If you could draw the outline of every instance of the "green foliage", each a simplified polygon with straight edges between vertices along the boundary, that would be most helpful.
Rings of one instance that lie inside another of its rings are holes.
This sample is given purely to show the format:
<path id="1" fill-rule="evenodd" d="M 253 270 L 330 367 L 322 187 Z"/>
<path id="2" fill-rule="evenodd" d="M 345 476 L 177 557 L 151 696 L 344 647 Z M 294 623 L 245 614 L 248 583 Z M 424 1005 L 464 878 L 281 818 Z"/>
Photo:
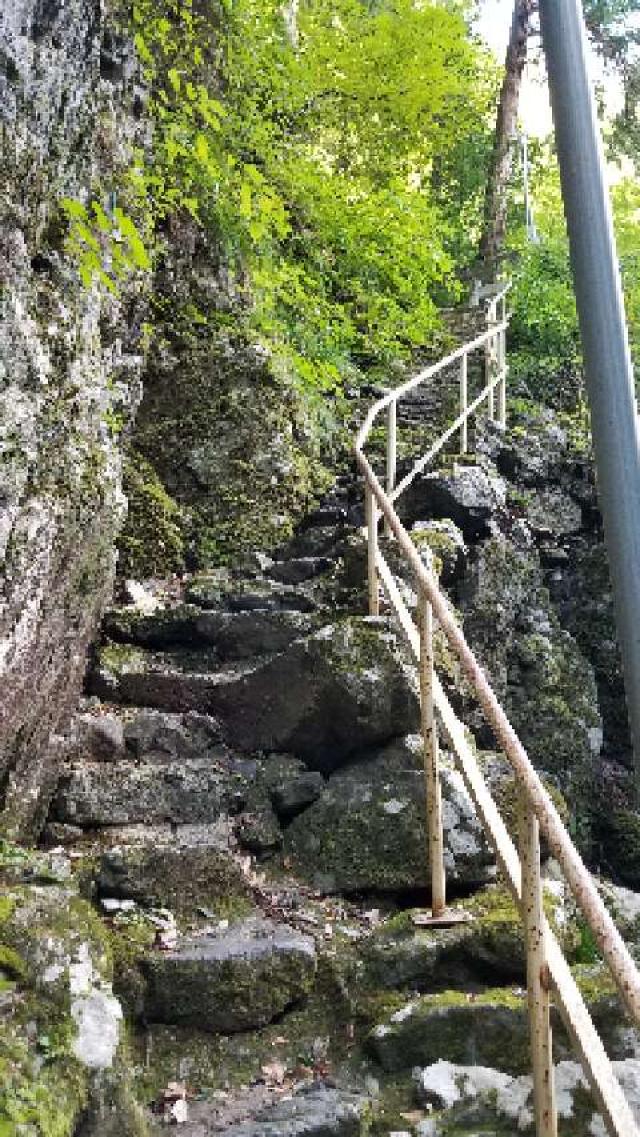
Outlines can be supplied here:
<path id="1" fill-rule="evenodd" d="M 575 409 L 583 400 L 583 385 L 580 340 L 568 245 L 556 160 L 549 147 L 542 147 L 536 157 L 533 173 L 533 190 L 540 241 L 538 245 L 527 242 L 523 227 L 516 228 L 511 237 L 511 249 L 517 258 L 511 303 L 513 314 L 510 333 L 511 365 L 515 391 L 562 408 Z M 618 253 L 622 275 L 632 354 L 637 359 L 640 350 L 640 188 L 635 179 L 626 176 L 613 186 L 611 192 Z"/>
<path id="2" fill-rule="evenodd" d="M 307 392 L 335 391 L 354 366 L 383 365 L 429 342 L 439 324 L 435 300 L 452 300 L 459 292 L 456 260 L 470 255 L 479 221 L 484 158 L 489 144 L 490 107 L 497 77 L 489 55 L 472 39 L 467 22 L 470 6 L 462 0 L 416 5 L 410 0 L 362 4 L 360 0 L 308 0 L 299 6 L 297 36 L 291 37 L 280 0 L 215 0 L 204 8 L 188 0 L 133 0 L 129 13 L 153 126 L 152 147 L 135 151 L 120 194 L 127 211 L 117 208 L 110 217 L 95 198 L 87 205 L 66 199 L 62 205 L 70 225 L 68 243 L 85 284 L 97 280 L 112 292 L 129 271 L 148 268 L 175 216 L 187 214 L 214 236 L 238 294 L 245 297 L 244 316 L 252 335 L 264 342 Z"/>
<path id="3" fill-rule="evenodd" d="M 103 285 L 108 291 L 115 294 L 118 290 L 118 283 L 134 271 L 151 269 L 151 261 L 143 240 L 132 218 L 119 207 L 115 206 L 110 217 L 98 200 L 92 200 L 87 207 L 76 199 L 62 198 L 60 205 L 69 225 L 66 243 L 67 250 L 76 262 L 82 282 L 88 288 L 96 281 Z"/>

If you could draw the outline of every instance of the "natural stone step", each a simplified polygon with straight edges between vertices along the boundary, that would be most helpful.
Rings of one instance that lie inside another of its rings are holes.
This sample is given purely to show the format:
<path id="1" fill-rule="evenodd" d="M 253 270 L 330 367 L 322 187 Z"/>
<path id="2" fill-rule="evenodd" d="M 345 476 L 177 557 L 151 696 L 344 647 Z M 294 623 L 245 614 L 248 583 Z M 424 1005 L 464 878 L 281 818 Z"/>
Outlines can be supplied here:
<path id="1" fill-rule="evenodd" d="M 215 711 L 215 689 L 236 682 L 243 673 L 259 665 L 259 660 L 237 662 L 233 665 L 221 666 L 214 649 L 161 651 L 151 652 L 131 645 L 105 644 L 98 651 L 95 666 L 89 677 L 89 690 L 105 700 L 178 712 L 193 710 L 208 713 Z"/>
<path id="2" fill-rule="evenodd" d="M 366 1114 L 370 1112 L 371 1104 L 368 1098 L 334 1088 L 318 1085 L 309 1088 L 260 1112 L 253 1120 L 225 1128 L 226 1137 L 359 1137 L 366 1132 Z"/>
<path id="3" fill-rule="evenodd" d="M 473 994 L 451 991 L 423 996 L 407 1003 L 374 1029 L 370 1037 L 371 1051 L 386 1071 L 397 1071 L 419 1065 L 429 1065 L 441 1059 L 452 1063 L 489 1066 L 516 1075 L 530 1070 L 529 1043 L 529 1024 L 525 991 L 521 988 L 495 988 Z M 578 970 L 577 976 L 592 1018 L 610 1057 L 620 1060 L 637 1055 L 640 1044 L 640 1032 L 629 1024 L 608 980 L 599 969 Z M 556 1012 L 553 1011 L 554 1051 L 559 1058 L 570 1058 L 573 1052 Z"/>
<path id="4" fill-rule="evenodd" d="M 150 1021 L 183 1024 L 218 1033 L 231 1033 L 262 1027 L 306 995 L 313 985 L 316 967 L 315 941 L 283 924 L 277 924 L 259 917 L 252 917 L 233 924 L 228 930 L 212 935 L 182 940 L 176 950 L 147 956 L 142 964 L 147 982 L 145 998 L 145 1016 Z"/>
<path id="5" fill-rule="evenodd" d="M 202 651 L 147 652 L 124 645 L 105 645 L 100 651 L 91 682 L 94 693 L 112 700 L 156 707 L 170 711 L 199 710 L 219 717 L 227 743 L 245 751 L 286 751 L 301 757 L 312 768 L 331 772 L 353 754 L 407 732 L 418 724 L 418 702 L 416 680 L 395 634 L 384 620 L 349 618 L 325 627 L 305 639 L 298 639 L 277 656 L 221 669 L 213 654 Z"/>
<path id="6" fill-rule="evenodd" d="M 78 765 L 62 778 L 52 808 L 52 820 L 84 827 L 123 825 L 142 822 L 207 823 L 215 822 L 222 814 L 239 811 L 245 798 L 247 780 L 225 747 L 219 747 L 214 757 L 211 753 L 202 759 L 181 759 L 166 762 L 128 761 L 118 763 L 116 777 L 110 763 L 89 763 Z"/>
<path id="7" fill-rule="evenodd" d="M 205 611 L 194 606 L 187 605 L 150 614 L 128 609 L 112 610 L 105 618 L 103 625 L 106 636 L 121 643 L 129 643 L 154 649 L 164 649 L 180 646 L 192 649 L 197 646 L 214 648 L 216 659 L 222 661 L 240 660 L 277 653 L 285 649 L 295 640 L 311 633 L 318 624 L 318 620 L 308 613 L 283 610 L 259 610 L 231 612 L 221 611 Z"/>
<path id="8" fill-rule="evenodd" d="M 209 908 L 222 901 L 226 903 L 250 895 L 246 879 L 232 850 L 230 828 L 227 822 L 223 820 L 214 826 L 182 826 L 175 835 L 163 835 L 151 829 L 139 843 L 118 843 L 101 853 L 97 879 L 98 897 L 133 901 L 146 907 L 161 907 L 191 916 L 197 908 Z"/>

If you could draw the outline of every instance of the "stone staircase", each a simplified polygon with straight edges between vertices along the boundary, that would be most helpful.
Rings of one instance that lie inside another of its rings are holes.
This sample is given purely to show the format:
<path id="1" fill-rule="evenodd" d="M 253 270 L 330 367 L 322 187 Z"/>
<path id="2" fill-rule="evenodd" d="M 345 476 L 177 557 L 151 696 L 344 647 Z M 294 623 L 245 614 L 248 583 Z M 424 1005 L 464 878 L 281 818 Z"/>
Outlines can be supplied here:
<path id="1" fill-rule="evenodd" d="M 112 939 L 116 992 L 133 1024 L 134 1082 L 152 1127 L 173 1120 L 186 1137 L 223 1133 L 236 1137 L 345 1137 L 363 1133 L 423 1136 L 533 1133 L 523 944 L 519 916 L 503 888 L 460 777 L 444 755 L 443 786 L 448 887 L 467 920 L 446 930 L 420 928 L 420 906 L 428 903 L 424 793 L 416 676 L 388 617 L 366 618 L 365 556 L 358 485 L 345 474 L 317 511 L 274 558 L 257 554 L 242 566 L 183 581 L 153 582 L 107 613 L 74 729 L 73 745 L 43 833 L 49 857 L 67 860 L 78 889 L 95 902 Z M 435 553 L 456 599 L 463 599 L 486 543 L 513 526 L 521 506 L 490 500 L 496 469 L 477 457 L 458 471 L 449 467 L 421 481 L 406 522 Z M 547 901 L 555 925 L 625 1088 L 638 1085 L 640 1046 L 549 863 Z M 581 1076 L 559 1027 L 556 1032 L 562 1136 L 601 1132 Z M 631 943 L 640 942 L 640 912 L 634 895 L 608 885 L 607 897 Z M 495 753 L 481 754 L 489 778 L 510 793 L 508 776 Z M 412 582 L 397 579 L 410 598 Z"/>

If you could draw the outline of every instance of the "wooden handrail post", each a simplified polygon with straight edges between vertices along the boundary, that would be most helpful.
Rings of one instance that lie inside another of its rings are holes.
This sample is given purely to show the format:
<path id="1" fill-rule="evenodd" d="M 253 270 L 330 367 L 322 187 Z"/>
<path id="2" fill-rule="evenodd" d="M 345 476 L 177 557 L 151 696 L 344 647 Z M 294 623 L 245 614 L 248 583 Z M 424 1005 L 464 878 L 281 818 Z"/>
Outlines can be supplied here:
<path id="1" fill-rule="evenodd" d="M 365 506 L 368 547 L 368 577 L 369 615 L 374 616 L 379 616 L 379 590 L 377 566 L 378 536 L 378 508 L 372 491 L 369 485 L 365 483 Z"/>
<path id="2" fill-rule="evenodd" d="M 540 865 L 539 823 L 528 802 L 525 789 L 521 789 L 519 796 L 519 837 L 522 880 L 522 915 L 526 955 L 530 1041 L 534 1088 L 534 1106 L 537 1137 L 557 1137 L 557 1113 L 556 1109 L 550 1014 L 550 987 L 545 945 L 545 924 L 543 908 L 543 892 Z"/>
<path id="3" fill-rule="evenodd" d="M 468 403 L 468 357 L 466 353 L 462 355 L 460 362 L 460 415 L 466 415 Z M 468 450 L 468 421 L 466 416 L 461 423 L 460 432 L 460 448 L 461 454 L 466 454 Z"/>
<path id="4" fill-rule="evenodd" d="M 389 405 L 387 411 L 387 431 L 386 486 L 388 494 L 392 493 L 396 483 L 397 459 L 397 403 L 394 399 Z M 391 531 L 388 523 L 385 518 L 385 536 L 391 536 Z"/>
<path id="5" fill-rule="evenodd" d="M 431 878 L 432 916 L 437 917 L 443 915 L 446 905 L 446 885 L 444 865 L 444 846 L 441 787 L 439 768 L 439 745 L 434 710 L 433 608 L 421 588 L 420 593 L 420 669 L 421 719 L 424 753 L 428 854 Z"/>
<path id="6" fill-rule="evenodd" d="M 501 378 L 498 390 L 498 421 L 500 426 L 506 430 L 506 402 L 507 380 L 506 345 L 506 330 L 503 329 L 499 334 L 498 340 L 499 344 L 499 348 L 498 365 Z"/>
<path id="7" fill-rule="evenodd" d="M 485 386 L 491 382 L 495 375 L 496 347 L 496 335 L 491 335 L 487 341 L 485 347 Z M 495 301 L 488 306 L 487 315 L 488 328 L 491 329 L 497 322 L 497 302 Z M 495 420 L 495 402 L 494 389 L 492 388 L 488 394 L 488 416 L 491 422 Z"/>

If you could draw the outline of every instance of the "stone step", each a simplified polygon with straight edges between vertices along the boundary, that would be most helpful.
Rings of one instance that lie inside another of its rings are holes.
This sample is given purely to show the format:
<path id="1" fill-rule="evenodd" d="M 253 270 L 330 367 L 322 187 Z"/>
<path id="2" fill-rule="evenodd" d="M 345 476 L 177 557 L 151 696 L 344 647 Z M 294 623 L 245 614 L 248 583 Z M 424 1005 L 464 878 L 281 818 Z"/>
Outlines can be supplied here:
<path id="1" fill-rule="evenodd" d="M 205 611 L 193 605 L 183 605 L 149 614 L 126 608 L 113 610 L 107 613 L 103 625 L 104 635 L 118 643 L 128 643 L 155 649 L 164 649 L 176 647 L 201 647 L 214 649 L 216 658 L 222 662 L 249 659 L 253 657 L 274 654 L 289 646 L 295 640 L 312 632 L 319 625 L 319 617 L 299 610 L 274 610 L 262 609 L 232 612 L 224 611 Z"/>
<path id="2" fill-rule="evenodd" d="M 238 662 L 222 667 L 213 649 L 150 652 L 134 646 L 107 644 L 100 649 L 88 683 L 91 692 L 108 701 L 157 708 L 168 711 L 200 711 L 218 718 L 226 743 L 245 751 L 284 751 L 301 757 L 309 767 L 327 772 L 341 765 L 349 756 L 409 732 L 418 722 L 417 683 L 396 634 L 385 620 L 350 618 L 328 625 L 304 639 L 297 639 L 277 656 Z"/>
<path id="3" fill-rule="evenodd" d="M 85 763 L 76 765 L 62 777 L 49 815 L 54 822 L 88 828 L 127 825 L 137 823 L 153 824 L 167 821 L 176 824 L 214 823 L 222 817 L 240 810 L 245 800 L 248 781 L 242 771 L 242 764 L 237 762 L 226 748 L 221 746 L 202 758 L 160 762 L 156 761 L 120 761 L 115 768 L 111 763 Z"/>
<path id="4" fill-rule="evenodd" d="M 314 983 L 316 968 L 316 952 L 314 940 L 283 924 L 278 924 L 260 917 L 251 917 L 232 924 L 228 929 L 213 934 L 181 939 L 175 950 L 146 955 L 142 965 L 146 981 L 144 1012 L 147 1021 L 187 1025 L 210 1032 L 228 1034 L 263 1027 L 307 995 Z"/>

